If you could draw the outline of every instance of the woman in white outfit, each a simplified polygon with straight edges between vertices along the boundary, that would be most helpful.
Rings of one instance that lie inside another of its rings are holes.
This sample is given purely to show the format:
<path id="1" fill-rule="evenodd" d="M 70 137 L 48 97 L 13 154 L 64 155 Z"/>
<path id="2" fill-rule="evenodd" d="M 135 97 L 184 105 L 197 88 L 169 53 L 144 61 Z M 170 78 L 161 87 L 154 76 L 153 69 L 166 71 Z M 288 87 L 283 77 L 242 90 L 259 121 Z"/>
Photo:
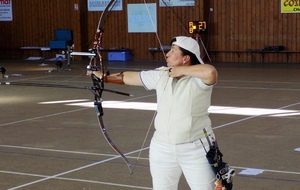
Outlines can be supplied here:
<path id="1" fill-rule="evenodd" d="M 178 36 L 173 39 L 171 43 L 171 50 L 166 54 L 167 62 L 167 67 L 163 67 L 153 70 L 138 72 L 134 72 L 128 71 L 107 76 L 104 77 L 104 81 L 110 83 L 122 84 L 140 86 L 144 86 L 146 90 L 156 90 L 157 94 L 157 114 L 155 120 L 155 131 L 150 144 L 150 169 L 154 190 L 177 190 L 180 177 L 183 173 L 189 185 L 192 190 L 213 190 L 214 186 L 215 176 L 211 166 L 207 161 L 205 149 L 209 151 L 209 146 L 203 130 L 207 131 L 208 138 L 214 138 L 208 111 L 211 101 L 211 97 L 213 86 L 217 81 L 217 71 L 212 65 L 204 64 L 200 56 L 200 51 L 198 43 L 191 37 Z M 100 72 L 94 72 L 95 76 L 102 77 Z"/>

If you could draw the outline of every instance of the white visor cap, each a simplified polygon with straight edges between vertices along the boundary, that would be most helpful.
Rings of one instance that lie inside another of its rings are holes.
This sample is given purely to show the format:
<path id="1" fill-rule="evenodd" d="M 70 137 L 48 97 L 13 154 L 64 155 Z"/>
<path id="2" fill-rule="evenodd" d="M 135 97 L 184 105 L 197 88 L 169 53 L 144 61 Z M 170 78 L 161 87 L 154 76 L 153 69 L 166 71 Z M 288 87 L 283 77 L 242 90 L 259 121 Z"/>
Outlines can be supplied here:
<path id="1" fill-rule="evenodd" d="M 197 58 L 201 64 L 205 64 L 204 63 L 200 56 L 200 49 L 197 41 L 194 39 L 190 37 L 180 36 L 176 37 L 172 40 L 172 45 L 176 45 L 194 54 Z"/>

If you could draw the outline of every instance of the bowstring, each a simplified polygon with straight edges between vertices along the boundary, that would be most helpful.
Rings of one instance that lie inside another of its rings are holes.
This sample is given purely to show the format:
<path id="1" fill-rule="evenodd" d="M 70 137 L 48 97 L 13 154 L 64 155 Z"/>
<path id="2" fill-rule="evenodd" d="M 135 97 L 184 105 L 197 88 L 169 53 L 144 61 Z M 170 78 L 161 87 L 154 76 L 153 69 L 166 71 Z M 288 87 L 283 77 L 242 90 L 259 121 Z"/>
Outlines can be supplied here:
<path id="1" fill-rule="evenodd" d="M 164 1 L 166 0 L 161 0 L 168 9 L 170 13 L 171 12 L 176 21 L 177 21 L 187 35 L 190 35 L 187 29 L 186 30 L 186 26 L 185 28 L 182 23 L 179 19 L 178 14 L 175 13 L 174 10 L 171 9 L 169 5 L 168 7 L 168 4 Z"/>
<path id="2" fill-rule="evenodd" d="M 165 1 L 166 0 L 161 0 L 172 14 L 173 16 L 180 25 L 187 35 L 189 36 L 190 34 L 186 28 L 179 19 L 178 13 L 177 15 L 174 11 L 174 10 L 171 9 Z M 209 43 L 209 36 L 208 34 L 208 39 L 206 45 L 206 47 L 201 38 L 199 39 L 201 40 L 197 39 L 196 39 L 198 43 L 198 44 L 200 47 L 199 40 L 201 44 L 205 53 L 205 54 L 202 58 L 203 60 L 206 55 L 211 63 L 211 59 L 207 50 Z M 211 15 L 211 11 L 209 11 L 208 26 L 209 27 L 210 27 L 210 21 Z M 208 29 L 209 32 L 209 28 Z"/>
<path id="3" fill-rule="evenodd" d="M 150 132 L 154 122 L 155 118 L 157 114 L 157 110 L 156 110 L 153 115 L 150 123 L 147 130 L 145 137 L 144 137 L 142 145 L 139 151 L 138 155 L 136 159 L 136 161 L 133 167 L 133 174 L 134 172 L 136 167 L 141 156 L 143 150 L 145 150 L 145 148 L 144 148 Z M 163 54 L 165 60 L 167 60 L 166 54 L 165 54 L 163 45 L 162 44 L 157 31 L 157 27 L 156 26 L 155 34 L 159 44 L 161 50 Z M 144 3 L 148 14 L 150 18 L 151 23 L 154 29 L 155 29 L 155 27 L 154 22 L 152 18 L 148 7 L 147 4 L 146 0 L 144 0 Z M 164 89 L 166 88 L 167 84 L 169 79 L 168 79 L 165 85 Z M 158 103 L 157 104 L 158 106 Z"/>
<path id="4" fill-rule="evenodd" d="M 154 113 L 150 123 L 146 134 L 141 147 L 139 153 L 137 157 L 136 162 L 133 167 L 133 173 L 139 160 L 142 152 L 145 148 L 144 148 L 150 132 L 151 128 L 153 125 L 155 118 L 157 114 L 157 109 Z M 180 21 L 177 14 L 175 14 L 173 10 L 168 5 L 165 1 L 166 0 L 161 0 L 172 14 L 175 19 L 180 25 L 185 32 L 186 33 L 189 35 L 189 33 L 188 31 L 183 25 Z M 167 58 L 159 36 L 157 30 L 157 28 L 155 34 L 159 44 L 160 48 L 166 61 L 167 61 Z M 151 23 L 154 29 L 155 29 L 155 27 L 154 22 L 152 18 L 148 7 L 146 4 L 147 4 L 146 0 L 144 0 L 144 3 L 148 14 L 150 18 Z M 164 87 L 164 92 L 165 90 L 167 85 L 169 81 L 170 77 L 169 77 Z M 161 95 L 162 97 L 164 93 L 162 93 Z M 157 105 L 159 105 L 159 102 L 157 102 Z"/>
<path id="5" fill-rule="evenodd" d="M 166 61 L 166 55 L 164 51 L 164 48 L 163 47 L 157 31 L 157 27 L 156 26 L 155 34 L 157 39 L 159 43 L 159 45 L 161 49 L 165 59 Z M 144 3 L 148 14 L 150 18 L 151 23 L 153 27 L 154 30 L 155 28 L 154 22 L 152 18 L 148 7 L 147 4 L 146 0 L 144 0 Z"/>

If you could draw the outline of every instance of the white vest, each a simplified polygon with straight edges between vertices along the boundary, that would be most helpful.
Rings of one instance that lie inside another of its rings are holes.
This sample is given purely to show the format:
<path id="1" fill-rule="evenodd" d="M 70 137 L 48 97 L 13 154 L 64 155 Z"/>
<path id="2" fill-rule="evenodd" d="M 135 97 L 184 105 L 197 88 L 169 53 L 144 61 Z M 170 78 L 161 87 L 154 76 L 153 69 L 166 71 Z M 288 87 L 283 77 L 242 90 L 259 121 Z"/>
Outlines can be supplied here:
<path id="1" fill-rule="evenodd" d="M 208 116 L 208 109 L 210 105 L 212 89 L 212 87 L 202 88 L 198 85 L 195 78 L 187 76 L 184 77 L 179 80 L 173 78 L 169 78 L 167 74 L 163 74 L 156 87 L 158 107 L 157 108 L 157 114 L 155 120 L 155 127 L 156 131 L 153 137 L 160 141 L 173 144 L 177 144 L 195 141 L 200 138 L 204 137 L 203 131 L 204 127 L 207 131 L 211 131 L 211 122 Z"/>

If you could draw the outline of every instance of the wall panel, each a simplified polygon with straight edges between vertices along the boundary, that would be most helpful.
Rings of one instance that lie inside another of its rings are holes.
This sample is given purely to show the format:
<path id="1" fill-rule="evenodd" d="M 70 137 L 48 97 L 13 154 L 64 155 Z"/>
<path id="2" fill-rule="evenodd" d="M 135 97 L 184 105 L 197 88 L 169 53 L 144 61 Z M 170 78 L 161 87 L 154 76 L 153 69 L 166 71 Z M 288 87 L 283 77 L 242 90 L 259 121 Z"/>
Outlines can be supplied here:
<path id="1" fill-rule="evenodd" d="M 213 0 L 210 5 L 214 8 L 214 13 L 212 21 L 215 26 L 216 24 L 215 30 L 219 30 L 225 28 L 224 17 L 230 27 L 226 29 L 223 33 L 218 31 L 211 31 L 214 40 L 210 46 L 212 50 L 224 51 L 231 50 L 231 51 L 238 50 L 244 51 L 247 49 L 260 49 L 266 46 L 274 46 L 281 45 L 285 46 L 285 49 L 292 51 L 300 51 L 299 42 L 299 26 L 296 26 L 300 16 L 299 14 L 284 14 L 280 13 L 280 2 L 276 1 L 258 0 L 237 0 L 239 1 L 227 0 L 222 1 Z M 218 61 L 253 62 L 260 61 L 260 54 L 241 54 L 239 58 L 235 56 L 230 57 L 226 56 L 224 58 L 224 54 L 235 54 L 233 53 L 218 53 Z M 265 61 L 270 62 L 286 62 L 286 54 L 273 54 L 267 54 L 265 57 Z M 299 62 L 299 53 L 289 54 L 290 60 L 288 61 Z M 224 43 L 223 37 L 229 35 L 235 39 L 227 41 Z M 226 4 L 231 4 L 230 9 L 226 8 Z M 224 8 L 227 9 L 224 14 Z M 232 35 L 237 32 L 238 35 Z M 236 13 L 232 15 L 232 11 Z M 236 22 L 236 25 L 231 24 Z"/>
<path id="2" fill-rule="evenodd" d="M 127 33 L 127 4 L 134 3 L 144 3 L 143 1 L 137 0 L 123 0 L 123 11 L 111 11 L 108 15 L 104 26 L 105 32 L 102 46 L 105 48 L 117 48 L 124 47 L 132 49 L 136 60 L 148 60 L 153 58 L 147 49 L 150 47 L 159 47 L 158 36 L 163 45 L 168 45 L 172 37 L 179 35 L 187 35 L 187 23 L 191 20 L 206 20 L 209 28 L 208 34 L 202 35 L 201 38 L 209 50 L 217 50 L 217 61 L 230 62 L 259 62 L 261 59 L 259 54 L 253 54 L 243 53 L 239 54 L 229 51 L 244 51 L 248 49 L 260 49 L 265 46 L 282 45 L 288 50 L 293 51 L 300 51 L 300 41 L 299 37 L 300 29 L 300 14 L 284 14 L 280 13 L 280 1 L 258 0 L 197 0 L 194 7 L 159 7 L 158 0 L 148 0 L 147 3 L 157 3 L 157 8 L 158 30 L 157 35 L 154 33 Z M 23 57 L 40 53 L 36 51 L 20 51 L 20 47 L 25 46 L 48 46 L 51 39 L 54 39 L 54 29 L 69 29 L 73 30 L 73 34 L 75 46 L 75 51 L 85 51 L 92 47 L 93 38 L 100 16 L 102 12 L 88 12 L 87 7 L 86 0 L 70 0 L 66 1 L 58 0 L 13 0 L 13 22 L 0 22 L 0 48 L 1 52 L 0 57 Z M 270 62 L 286 62 L 286 54 L 269 54 L 265 56 L 265 61 Z M 289 54 L 289 62 L 299 62 L 299 53 Z M 164 60 L 163 53 L 157 53 L 156 58 L 159 60 Z M 49 51 L 46 56 L 54 56 L 58 51 Z M 79 10 L 74 10 L 74 4 L 79 4 Z M 201 46 L 202 57 L 206 56 Z M 211 13 L 208 8 L 214 8 Z"/>

